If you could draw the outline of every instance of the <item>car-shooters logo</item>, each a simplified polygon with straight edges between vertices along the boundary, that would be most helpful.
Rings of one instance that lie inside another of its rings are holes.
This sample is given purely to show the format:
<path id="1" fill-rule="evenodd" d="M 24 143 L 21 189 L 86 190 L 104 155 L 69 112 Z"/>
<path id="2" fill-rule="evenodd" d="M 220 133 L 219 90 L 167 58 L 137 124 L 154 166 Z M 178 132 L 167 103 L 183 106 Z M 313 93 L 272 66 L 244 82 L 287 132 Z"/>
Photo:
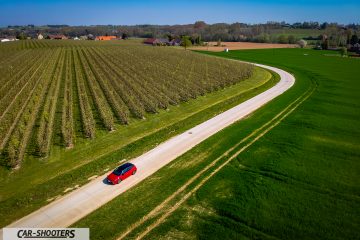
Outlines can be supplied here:
<path id="1" fill-rule="evenodd" d="M 66 239 L 77 240 L 89 240 L 89 228 L 3 228 L 3 240 L 25 240 L 23 239 L 40 240 L 48 239 L 55 240 L 62 240 Z"/>

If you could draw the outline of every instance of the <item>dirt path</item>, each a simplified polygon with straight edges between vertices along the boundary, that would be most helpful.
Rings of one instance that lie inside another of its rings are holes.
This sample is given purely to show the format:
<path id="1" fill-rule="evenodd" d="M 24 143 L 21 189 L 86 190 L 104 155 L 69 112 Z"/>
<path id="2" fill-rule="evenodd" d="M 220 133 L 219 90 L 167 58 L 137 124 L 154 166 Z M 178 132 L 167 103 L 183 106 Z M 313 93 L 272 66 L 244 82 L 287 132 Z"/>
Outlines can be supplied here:
<path id="1" fill-rule="evenodd" d="M 72 192 L 60 198 L 25 217 L 24 217 L 6 227 L 66 227 L 74 223 L 111 200 L 137 184 L 198 144 L 222 129 L 243 118 L 278 96 L 293 86 L 295 79 L 292 75 L 280 69 L 272 67 L 256 64 L 256 65 L 273 71 L 279 74 L 281 79 L 275 86 L 260 94 L 196 126 L 191 129 L 164 142 L 153 149 L 131 161 L 138 167 L 138 173 L 120 184 L 115 186 L 104 184 L 103 180 L 108 173 L 93 180 L 87 184 Z"/>

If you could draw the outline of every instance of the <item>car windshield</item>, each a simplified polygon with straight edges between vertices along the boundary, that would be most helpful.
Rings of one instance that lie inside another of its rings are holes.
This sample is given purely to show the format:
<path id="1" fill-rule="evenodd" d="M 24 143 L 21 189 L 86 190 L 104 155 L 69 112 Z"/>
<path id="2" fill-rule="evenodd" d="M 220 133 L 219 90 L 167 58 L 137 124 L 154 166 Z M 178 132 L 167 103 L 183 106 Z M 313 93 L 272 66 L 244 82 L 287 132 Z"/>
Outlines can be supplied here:
<path id="1" fill-rule="evenodd" d="M 113 171 L 114 174 L 118 176 L 122 174 L 123 170 L 131 166 L 133 164 L 127 163 L 125 164 L 124 164 L 120 166 Z"/>

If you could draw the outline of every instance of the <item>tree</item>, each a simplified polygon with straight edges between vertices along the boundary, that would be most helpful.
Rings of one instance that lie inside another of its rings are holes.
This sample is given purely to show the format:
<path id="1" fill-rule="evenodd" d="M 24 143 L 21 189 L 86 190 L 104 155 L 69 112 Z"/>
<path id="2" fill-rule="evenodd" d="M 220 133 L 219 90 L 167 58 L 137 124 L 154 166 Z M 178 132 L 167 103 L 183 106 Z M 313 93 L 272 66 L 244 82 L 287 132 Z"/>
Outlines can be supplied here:
<path id="1" fill-rule="evenodd" d="M 282 44 L 288 43 L 288 37 L 284 35 L 280 35 L 278 38 L 278 42 Z"/>
<path id="2" fill-rule="evenodd" d="M 345 32 L 346 34 L 346 40 L 347 38 L 346 43 L 346 44 L 350 44 L 350 40 L 352 35 L 353 35 L 353 30 L 349 28 L 348 29 L 347 28 Z"/>
<path id="3" fill-rule="evenodd" d="M 302 39 L 298 41 L 298 45 L 302 48 L 305 48 L 307 46 L 307 42 L 304 40 Z"/>
<path id="4" fill-rule="evenodd" d="M 128 39 L 128 34 L 127 33 L 123 33 L 122 35 L 122 39 Z"/>
<path id="5" fill-rule="evenodd" d="M 293 35 L 289 35 L 288 38 L 288 43 L 290 44 L 294 44 L 296 41 L 295 37 Z"/>
<path id="6" fill-rule="evenodd" d="M 322 29 L 326 29 L 329 24 L 326 22 L 325 22 L 321 24 L 320 27 Z"/>
<path id="7" fill-rule="evenodd" d="M 358 43 L 359 39 L 357 35 L 355 34 L 353 35 L 352 36 L 350 40 L 350 44 L 353 45 L 357 43 Z"/>
<path id="8" fill-rule="evenodd" d="M 218 39 L 217 43 L 217 47 L 218 45 L 220 48 L 221 44 L 221 39 Z"/>
<path id="9" fill-rule="evenodd" d="M 338 36 L 338 46 L 342 47 L 347 45 L 347 37 L 343 35 L 339 35 L 341 36 Z"/>
<path id="10" fill-rule="evenodd" d="M 263 43 L 267 43 L 270 42 L 270 35 L 265 33 L 261 34 L 256 37 L 255 37 L 254 41 Z"/>
<path id="11" fill-rule="evenodd" d="M 193 46 L 192 45 L 192 43 L 189 36 L 184 36 L 183 35 L 181 44 L 185 49 L 186 51 L 187 47 Z"/>
<path id="12" fill-rule="evenodd" d="M 175 39 L 175 36 L 169 33 L 167 34 L 166 35 L 166 36 L 169 42 L 170 42 Z"/>
<path id="13" fill-rule="evenodd" d="M 329 45 L 329 41 L 327 35 L 322 35 L 322 39 L 321 44 L 322 49 L 326 50 L 327 48 L 328 50 Z"/>
<path id="14" fill-rule="evenodd" d="M 25 40 L 26 38 L 25 34 L 23 33 L 25 32 L 22 32 L 16 35 L 17 40 L 18 39 L 21 40 Z"/>
<path id="15" fill-rule="evenodd" d="M 202 43 L 201 36 L 200 35 L 196 37 L 194 41 L 196 45 L 201 45 Z"/>
<path id="16" fill-rule="evenodd" d="M 196 21 L 194 25 L 195 30 L 196 29 L 200 29 L 205 28 L 207 24 L 203 21 Z"/>

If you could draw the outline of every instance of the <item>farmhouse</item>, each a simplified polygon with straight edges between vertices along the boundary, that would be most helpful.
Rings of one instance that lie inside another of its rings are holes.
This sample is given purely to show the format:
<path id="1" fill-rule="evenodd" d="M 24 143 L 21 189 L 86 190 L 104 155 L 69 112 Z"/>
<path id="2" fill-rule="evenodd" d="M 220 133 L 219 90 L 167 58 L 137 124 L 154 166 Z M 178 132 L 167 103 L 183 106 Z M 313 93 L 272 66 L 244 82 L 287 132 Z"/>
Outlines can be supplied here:
<path id="1" fill-rule="evenodd" d="M 64 35 L 59 35 L 61 34 L 57 35 L 48 35 L 48 37 L 46 38 L 53 40 L 60 40 L 69 39 Z"/>
<path id="2" fill-rule="evenodd" d="M 41 34 L 38 34 L 37 37 L 37 39 L 41 40 L 45 37 Z"/>
<path id="3" fill-rule="evenodd" d="M 95 38 L 93 34 L 87 34 L 89 35 L 85 35 L 87 36 L 87 40 L 95 40 Z"/>
<path id="4" fill-rule="evenodd" d="M 6 38 L 0 38 L 0 42 L 7 42 L 19 40 L 14 37 L 8 37 Z"/>
<path id="5" fill-rule="evenodd" d="M 149 44 L 154 45 L 156 40 L 156 38 L 149 38 L 143 41 L 144 44 Z"/>
<path id="6" fill-rule="evenodd" d="M 172 40 L 168 43 L 172 46 L 180 46 L 181 44 L 181 39 L 174 39 Z"/>
<path id="7" fill-rule="evenodd" d="M 162 38 L 149 38 L 143 41 L 145 42 L 142 43 L 152 45 L 163 46 L 170 45 L 170 41 L 169 43 L 168 39 Z"/>
<path id="8" fill-rule="evenodd" d="M 97 36 L 95 39 L 95 40 L 106 41 L 112 40 L 116 40 L 118 38 L 115 36 Z"/>

